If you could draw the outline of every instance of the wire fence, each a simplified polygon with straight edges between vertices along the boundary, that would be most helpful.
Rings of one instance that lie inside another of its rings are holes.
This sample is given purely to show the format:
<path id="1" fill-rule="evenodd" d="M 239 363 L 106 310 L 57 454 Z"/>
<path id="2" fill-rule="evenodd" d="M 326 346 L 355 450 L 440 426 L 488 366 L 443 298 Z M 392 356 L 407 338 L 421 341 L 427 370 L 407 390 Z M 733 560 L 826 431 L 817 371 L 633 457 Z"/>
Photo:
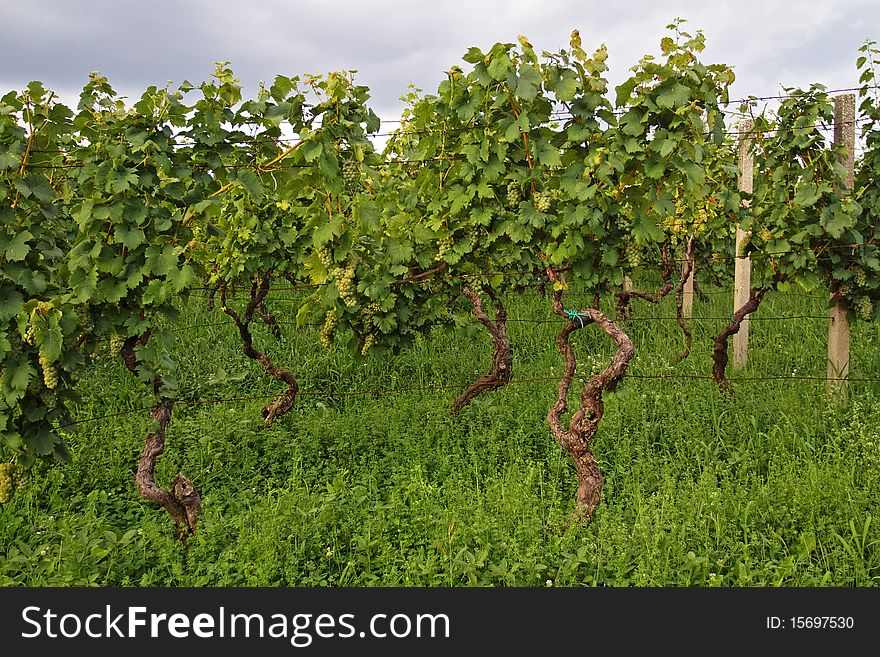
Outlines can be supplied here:
<path id="1" fill-rule="evenodd" d="M 300 390 L 295 397 L 302 398 L 334 399 L 368 397 L 378 398 L 396 395 L 452 392 L 465 390 L 474 381 L 468 381 L 463 383 L 388 387 L 377 387 L 355 390 Z M 737 375 L 726 377 L 731 382 L 777 383 L 782 382 L 798 383 L 802 382 L 823 383 L 834 381 L 846 381 L 850 383 L 880 383 L 880 378 L 868 377 L 832 377 L 789 374 L 777 375 Z M 238 404 L 244 402 L 264 402 L 277 399 L 279 394 L 270 394 L 248 395 L 218 398 L 188 399 L 184 393 L 174 402 L 176 406 L 205 406 Z M 626 373 L 625 379 L 680 381 L 700 381 L 715 382 L 715 377 L 708 375 L 677 373 L 635 373 Z M 83 418 L 59 425 L 60 429 L 73 429 L 83 424 L 132 415 L 147 413 L 153 410 L 153 406 L 144 406 L 116 412 Z M 511 379 L 506 385 L 518 385 L 558 383 L 561 378 L 556 376 L 537 376 Z M 590 375 L 575 375 L 575 379 L 581 382 L 589 381 Z"/>

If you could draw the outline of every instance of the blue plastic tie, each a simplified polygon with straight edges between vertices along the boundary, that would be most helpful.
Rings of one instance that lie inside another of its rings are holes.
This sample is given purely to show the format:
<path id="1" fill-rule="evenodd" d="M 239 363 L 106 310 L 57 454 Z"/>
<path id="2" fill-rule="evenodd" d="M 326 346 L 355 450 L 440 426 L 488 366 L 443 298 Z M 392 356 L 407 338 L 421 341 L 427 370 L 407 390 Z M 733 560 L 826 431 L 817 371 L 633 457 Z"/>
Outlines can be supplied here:
<path id="1" fill-rule="evenodd" d="M 563 309 L 563 311 L 568 318 L 573 322 L 576 318 L 579 322 L 581 328 L 584 328 L 583 318 L 579 312 L 572 310 L 567 310 Z"/>

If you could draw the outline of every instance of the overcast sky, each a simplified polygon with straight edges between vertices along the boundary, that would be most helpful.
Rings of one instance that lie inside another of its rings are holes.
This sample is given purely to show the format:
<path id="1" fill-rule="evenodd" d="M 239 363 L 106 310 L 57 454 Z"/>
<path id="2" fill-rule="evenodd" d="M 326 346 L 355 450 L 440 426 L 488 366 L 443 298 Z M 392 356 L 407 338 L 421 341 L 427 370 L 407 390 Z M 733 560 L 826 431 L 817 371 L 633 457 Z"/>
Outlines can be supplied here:
<path id="1" fill-rule="evenodd" d="M 323 0 L 139 0 L 0 0 L 0 89 L 19 89 L 36 78 L 73 104 L 90 71 L 101 71 L 118 91 L 135 98 L 146 85 L 202 81 L 211 75 L 214 61 L 228 60 L 250 95 L 260 79 L 270 81 L 277 74 L 291 75 L 357 68 L 357 80 L 372 89 L 372 106 L 381 118 L 397 118 L 403 104 L 398 100 L 410 84 L 432 93 L 445 72 L 471 45 L 486 49 L 497 41 L 515 42 L 518 35 L 526 35 L 538 51 L 567 47 L 571 29 L 578 28 L 588 52 L 604 42 L 609 48 L 610 83 L 619 84 L 642 55 L 657 52 L 667 24 L 676 17 L 685 18 L 687 31 L 703 30 L 708 43 L 702 61 L 732 65 L 737 76 L 731 97 L 775 95 L 785 86 L 805 86 L 815 81 L 835 90 L 857 86 L 856 51 L 867 37 L 880 41 L 880 0 L 743 0 L 739 2 L 636 0 L 513 0 L 480 2 L 476 0 Z"/>

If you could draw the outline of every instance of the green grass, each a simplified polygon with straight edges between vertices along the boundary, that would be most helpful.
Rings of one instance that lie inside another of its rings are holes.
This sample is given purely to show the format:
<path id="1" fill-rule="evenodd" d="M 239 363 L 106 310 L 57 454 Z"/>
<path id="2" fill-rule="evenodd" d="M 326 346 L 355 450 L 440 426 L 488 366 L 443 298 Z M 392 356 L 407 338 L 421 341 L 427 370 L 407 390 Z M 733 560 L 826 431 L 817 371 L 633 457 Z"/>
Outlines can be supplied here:
<path id="1" fill-rule="evenodd" d="M 871 586 L 880 582 L 880 532 L 876 523 L 880 486 L 880 386 L 872 382 L 852 382 L 848 404 L 830 407 L 823 382 L 792 378 L 825 374 L 826 324 L 823 320 L 752 321 L 749 366 L 734 377 L 787 376 L 785 381 L 734 381 L 736 399 L 726 399 L 708 379 L 636 378 L 640 375 L 709 375 L 711 335 L 723 325 L 721 320 L 694 321 L 694 351 L 689 361 L 674 363 L 683 344 L 674 321 L 647 320 L 674 314 L 671 298 L 656 306 L 634 301 L 635 318 L 625 325 L 638 350 L 623 386 L 610 396 L 593 450 L 606 477 L 602 502 L 589 525 L 568 525 L 577 485 L 569 459 L 550 434 L 544 417 L 555 395 L 555 382 L 520 382 L 478 398 L 456 418 L 447 411 L 458 390 L 331 396 L 329 392 L 455 385 L 489 368 L 489 338 L 478 331 L 438 331 L 395 358 L 356 360 L 345 350 L 320 351 L 315 328 L 296 330 L 285 324 L 283 340 L 275 341 L 263 327 L 256 328 L 257 343 L 297 375 L 304 393 L 292 411 L 265 430 L 258 410 L 281 387 L 243 354 L 232 326 L 210 326 L 177 332 L 181 395 L 156 475 L 161 483 L 184 471 L 201 491 L 204 515 L 187 549 L 180 547 L 166 512 L 138 497 L 133 474 L 148 426 L 146 410 L 82 423 L 69 440 L 72 464 L 36 467 L 30 487 L 0 509 L 0 585 L 268 586 L 544 586 L 548 579 L 558 586 Z M 81 382 L 83 400 L 73 415 L 85 419 L 149 407 L 150 399 L 119 363 L 103 360 Z M 516 379 L 559 375 L 563 363 L 552 340 L 561 323 L 510 323 Z M 878 326 L 854 327 L 851 377 L 873 378 L 880 367 Z M 603 367 L 614 347 L 594 326 L 574 336 L 581 374 Z M 782 295 L 767 299 L 755 317 L 825 314 L 822 300 Z M 507 300 L 511 319 L 550 319 L 549 299 L 528 295 Z M 195 299 L 185 307 L 185 324 L 197 325 L 224 320 Z M 713 294 L 711 303 L 695 305 L 696 317 L 729 316 L 729 295 Z M 272 307 L 281 320 L 292 320 L 296 302 L 278 302 Z M 231 397 L 251 398 L 229 403 L 210 402 Z"/>

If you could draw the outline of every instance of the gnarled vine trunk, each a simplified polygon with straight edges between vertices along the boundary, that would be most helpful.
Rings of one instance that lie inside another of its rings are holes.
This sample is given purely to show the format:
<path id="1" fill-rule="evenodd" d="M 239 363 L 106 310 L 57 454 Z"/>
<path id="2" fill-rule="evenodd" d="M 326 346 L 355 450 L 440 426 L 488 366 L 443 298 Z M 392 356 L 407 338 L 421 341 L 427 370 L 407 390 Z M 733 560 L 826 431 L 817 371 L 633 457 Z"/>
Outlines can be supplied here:
<path id="1" fill-rule="evenodd" d="M 734 390 L 726 376 L 725 372 L 729 359 L 728 349 L 729 345 L 729 338 L 737 333 L 740 329 L 743 319 L 752 312 L 756 311 L 768 289 L 766 286 L 758 288 L 751 288 L 748 301 L 735 312 L 730 322 L 717 334 L 713 338 L 714 344 L 712 356 L 713 364 L 713 377 L 722 392 L 733 395 Z"/>
<path id="2" fill-rule="evenodd" d="M 553 295 L 553 305 L 555 313 L 570 319 L 556 337 L 557 347 L 565 359 L 565 370 L 558 386 L 557 399 L 548 412 L 547 419 L 554 437 L 573 459 L 578 479 L 577 503 L 575 510 L 575 520 L 588 521 L 599 502 L 604 478 L 592 453 L 591 446 L 604 412 L 603 392 L 615 389 L 626 373 L 628 365 L 635 352 L 631 339 L 622 329 L 596 309 L 590 308 L 574 312 L 565 310 L 562 303 L 562 291 L 555 291 Z M 568 410 L 568 393 L 575 374 L 576 361 L 569 337 L 575 331 L 585 327 L 595 322 L 619 347 L 608 366 L 601 372 L 590 379 L 581 391 L 579 407 L 571 417 L 567 427 L 563 426 L 562 417 Z M 551 270 L 551 278 L 555 279 Z"/>
<path id="3" fill-rule="evenodd" d="M 136 482 L 142 497 L 163 507 L 174 521 L 180 542 L 185 542 L 190 535 L 194 533 L 198 519 L 202 513 L 200 496 L 191 481 L 183 473 L 178 473 L 172 481 L 170 490 L 165 490 L 155 482 L 154 473 L 158 458 L 164 451 L 167 426 L 170 422 L 174 401 L 167 399 L 160 402 L 151 413 L 151 419 L 156 423 L 156 429 L 147 435 L 143 451 L 139 460 L 136 477 Z"/>
<path id="4" fill-rule="evenodd" d="M 268 293 L 272 273 L 271 269 L 261 276 L 255 277 L 251 287 L 250 299 L 242 317 L 234 310 L 227 305 L 226 297 L 227 287 L 225 283 L 221 284 L 220 290 L 222 307 L 224 311 L 233 321 L 238 329 L 243 345 L 243 351 L 249 358 L 259 361 L 271 376 L 284 382 L 287 386 L 287 390 L 282 395 L 262 409 L 262 415 L 264 419 L 264 424 L 267 428 L 279 417 L 292 408 L 298 391 L 298 383 L 291 373 L 286 370 L 275 365 L 266 354 L 256 349 L 253 345 L 253 337 L 249 329 L 254 313 L 259 311 Z"/>
<path id="5" fill-rule="evenodd" d="M 474 308 L 474 313 L 478 320 L 486 327 L 492 339 L 493 346 L 492 369 L 472 383 L 468 387 L 454 402 L 452 406 L 452 412 L 457 413 L 466 405 L 476 397 L 484 392 L 497 389 L 509 383 L 512 376 L 512 355 L 506 332 L 506 321 L 507 315 L 504 306 L 491 287 L 484 288 L 488 296 L 494 301 L 496 307 L 495 320 L 491 319 L 485 311 L 482 297 L 479 292 L 465 285 L 461 291 L 471 302 Z"/>
<path id="6" fill-rule="evenodd" d="M 675 259 L 669 255 L 668 246 L 664 243 L 661 247 L 661 252 L 663 267 L 661 274 L 663 283 L 657 291 L 650 293 L 634 289 L 617 291 L 615 295 L 618 299 L 615 313 L 617 320 L 624 320 L 629 314 L 629 307 L 630 301 L 634 298 L 639 298 L 656 304 L 673 290 L 674 286 L 672 275 Z"/>
<path id="7" fill-rule="evenodd" d="M 162 398 L 163 380 L 158 376 L 153 379 L 153 394 L 160 399 L 149 416 L 154 423 L 154 429 L 147 434 L 143 451 L 139 460 L 135 480 L 142 497 L 163 507 L 175 523 L 179 540 L 185 544 L 188 537 L 194 533 L 198 519 L 202 512 L 200 496 L 193 484 L 183 473 L 178 473 L 171 483 L 170 489 L 166 490 L 156 483 L 154 473 L 158 457 L 164 452 L 167 426 L 170 422 L 174 403 L 174 399 Z M 135 350 L 136 346 L 146 344 L 150 336 L 149 331 L 142 336 L 127 338 L 122 349 L 122 358 L 128 370 L 134 375 L 138 375 L 137 357 Z"/>

